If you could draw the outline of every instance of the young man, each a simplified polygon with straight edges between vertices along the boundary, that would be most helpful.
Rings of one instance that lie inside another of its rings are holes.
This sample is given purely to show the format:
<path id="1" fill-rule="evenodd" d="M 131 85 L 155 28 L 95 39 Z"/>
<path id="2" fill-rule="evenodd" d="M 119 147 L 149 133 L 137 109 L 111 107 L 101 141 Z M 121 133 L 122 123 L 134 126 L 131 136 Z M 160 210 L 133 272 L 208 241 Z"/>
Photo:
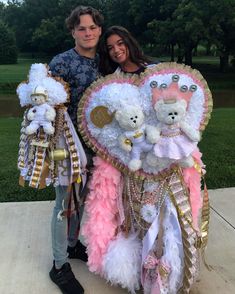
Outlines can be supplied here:
<path id="1" fill-rule="evenodd" d="M 75 127 L 77 127 L 77 105 L 85 89 L 97 78 L 98 72 L 98 57 L 96 54 L 96 49 L 101 33 L 101 29 L 103 18 L 101 14 L 95 9 L 91 7 L 78 6 L 71 12 L 70 16 L 66 19 L 66 23 L 75 41 L 75 47 L 54 57 L 49 65 L 51 71 L 53 75 L 62 77 L 70 86 L 70 103 L 68 107 L 68 112 Z M 58 217 L 60 212 L 66 210 L 71 197 L 67 186 L 58 186 L 56 189 L 56 200 L 51 223 L 52 235 L 52 244 L 54 263 L 52 268 L 49 274 L 52 281 L 61 289 L 62 293 L 71 294 L 79 294 L 84 293 L 84 289 L 76 279 L 67 260 L 67 257 L 74 258 L 79 258 L 85 261 L 87 260 L 87 256 L 85 252 L 85 247 L 78 241 L 76 232 L 79 225 L 79 218 L 77 214 L 73 214 L 72 218 L 69 221 L 70 230 L 68 239 L 67 228 L 67 217 Z M 88 163 L 92 152 L 86 148 L 85 149 L 88 159 Z"/>

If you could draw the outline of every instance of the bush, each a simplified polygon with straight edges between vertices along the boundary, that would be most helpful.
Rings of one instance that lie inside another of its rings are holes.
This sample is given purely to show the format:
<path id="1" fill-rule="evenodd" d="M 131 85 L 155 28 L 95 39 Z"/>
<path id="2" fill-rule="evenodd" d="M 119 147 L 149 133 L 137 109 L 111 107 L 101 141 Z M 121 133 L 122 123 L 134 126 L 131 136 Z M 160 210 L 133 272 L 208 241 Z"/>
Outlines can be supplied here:
<path id="1" fill-rule="evenodd" d="M 15 36 L 13 32 L 7 25 L 2 22 L 0 22 L 0 41 L 1 39 L 0 46 L 0 64 L 12 64 L 17 63 L 17 50 Z"/>
<path id="2" fill-rule="evenodd" d="M 233 68 L 235 68 L 235 57 L 233 57 L 230 62 Z"/>

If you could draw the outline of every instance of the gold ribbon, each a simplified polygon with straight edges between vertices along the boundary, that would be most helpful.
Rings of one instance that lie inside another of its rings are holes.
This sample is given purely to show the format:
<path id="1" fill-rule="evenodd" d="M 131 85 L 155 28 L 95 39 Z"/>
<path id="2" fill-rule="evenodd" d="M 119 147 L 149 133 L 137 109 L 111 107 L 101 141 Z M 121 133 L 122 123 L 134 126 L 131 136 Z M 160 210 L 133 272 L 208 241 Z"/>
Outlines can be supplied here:
<path id="1" fill-rule="evenodd" d="M 44 163 L 42 169 L 39 185 L 38 189 L 42 189 L 46 187 L 47 186 L 46 183 L 46 179 L 49 175 L 49 170 L 50 172 L 49 168 L 50 162 L 48 157 L 46 157 L 44 161 Z"/>
<path id="2" fill-rule="evenodd" d="M 203 175 L 202 177 L 204 185 L 204 192 L 202 209 L 201 224 L 201 231 L 200 229 L 201 234 L 198 238 L 197 245 L 201 250 L 201 254 L 202 260 L 206 268 L 210 271 L 212 270 L 212 266 L 210 265 L 206 262 L 205 253 L 206 247 L 208 242 L 209 224 L 210 216 L 210 212 L 209 197 L 208 190 L 206 184 L 205 178 Z"/>

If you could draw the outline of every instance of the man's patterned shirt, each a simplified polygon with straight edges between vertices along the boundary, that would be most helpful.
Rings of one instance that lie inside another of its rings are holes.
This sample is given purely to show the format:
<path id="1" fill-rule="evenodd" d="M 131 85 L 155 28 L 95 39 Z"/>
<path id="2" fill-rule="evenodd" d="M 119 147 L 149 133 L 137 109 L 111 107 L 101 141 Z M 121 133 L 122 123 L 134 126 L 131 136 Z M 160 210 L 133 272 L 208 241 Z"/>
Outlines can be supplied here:
<path id="1" fill-rule="evenodd" d="M 63 53 L 57 55 L 53 58 L 49 64 L 50 70 L 53 76 L 58 76 L 68 83 L 70 87 L 70 103 L 68 108 L 68 112 L 76 128 L 77 126 L 77 109 L 78 103 L 83 93 L 88 86 L 97 78 L 98 74 L 98 56 L 92 59 L 79 55 L 73 48 Z"/>

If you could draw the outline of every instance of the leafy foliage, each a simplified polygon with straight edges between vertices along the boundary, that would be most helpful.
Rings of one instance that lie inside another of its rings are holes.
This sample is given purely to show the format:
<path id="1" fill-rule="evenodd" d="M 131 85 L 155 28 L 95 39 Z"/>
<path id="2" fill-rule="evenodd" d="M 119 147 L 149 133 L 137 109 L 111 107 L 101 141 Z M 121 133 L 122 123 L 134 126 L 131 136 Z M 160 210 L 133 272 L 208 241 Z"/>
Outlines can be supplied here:
<path id="1" fill-rule="evenodd" d="M 2 22 L 0 22 L 0 41 L 1 39 L 0 48 L 0 64 L 12 64 L 17 62 L 17 50 L 15 38 L 13 31 L 5 24 Z"/>
<path id="2" fill-rule="evenodd" d="M 151 54 L 171 53 L 171 59 L 175 61 L 175 54 L 178 61 L 191 65 L 192 63 L 192 55 L 199 44 L 207 44 L 208 53 L 213 44 L 216 53 L 220 56 L 221 71 L 225 70 L 228 66 L 229 58 L 229 54 L 235 54 L 235 0 L 229 0 L 141 0 L 85 0 L 77 2 L 76 0 L 26 0 L 22 1 L 16 0 L 10 0 L 6 6 L 0 5 L 0 16 L 3 15 L 4 21 L 15 31 L 17 44 L 20 50 L 26 52 L 31 52 L 42 51 L 50 54 L 54 54 L 67 49 L 71 46 L 73 41 L 66 29 L 64 25 L 64 20 L 77 5 L 89 5 L 94 7 L 101 11 L 105 17 L 105 27 L 112 25 L 120 25 L 124 26 L 131 31 L 145 49 Z"/>

